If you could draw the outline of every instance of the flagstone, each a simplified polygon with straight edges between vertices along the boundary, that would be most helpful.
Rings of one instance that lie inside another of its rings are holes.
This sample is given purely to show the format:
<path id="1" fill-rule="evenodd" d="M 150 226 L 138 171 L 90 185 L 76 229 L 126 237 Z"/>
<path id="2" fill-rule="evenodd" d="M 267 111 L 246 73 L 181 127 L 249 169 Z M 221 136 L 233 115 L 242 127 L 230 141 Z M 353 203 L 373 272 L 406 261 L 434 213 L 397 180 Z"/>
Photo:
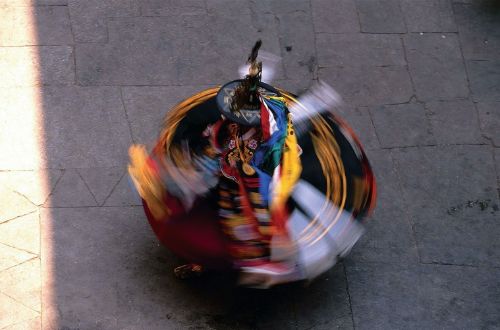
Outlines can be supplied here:
<path id="1" fill-rule="evenodd" d="M 104 204 L 106 206 L 127 206 L 142 205 L 141 199 L 134 186 L 126 170 L 123 170 L 123 175 L 119 182 L 109 197 Z"/>
<path id="2" fill-rule="evenodd" d="M 1 329 L 3 330 L 38 330 L 42 329 L 41 322 L 41 317 L 39 316 L 32 319 L 27 320 L 16 323 L 8 326 L 4 328 Z"/>
<path id="3" fill-rule="evenodd" d="M 94 197 L 98 205 L 102 205 L 109 196 L 113 189 L 118 183 L 123 174 L 123 167 L 107 167 L 105 168 L 85 168 L 77 169 L 78 173 L 79 173 Z"/>
<path id="4" fill-rule="evenodd" d="M 0 243 L 6 244 L 6 245 L 38 255 L 40 248 L 40 242 L 39 215 L 37 211 L 23 216 L 22 216 L 4 223 L 0 223 Z"/>
<path id="5" fill-rule="evenodd" d="M 33 204 L 26 198 L 20 194 L 2 186 L 0 186 L 0 223 L 1 223 L 26 214 L 31 213 L 37 210 L 37 206 Z"/>
<path id="6" fill-rule="evenodd" d="M 53 193 L 49 197 L 47 201 L 44 205 L 44 207 L 59 207 L 92 206 L 97 206 L 97 203 L 83 180 L 76 169 L 67 169 L 64 173 L 54 189 Z"/>
<path id="7" fill-rule="evenodd" d="M 5 294 L 26 306 L 38 312 L 41 312 L 41 288 L 40 259 L 37 258 L 0 272 L 0 292 Z"/>
<path id="8" fill-rule="evenodd" d="M 62 170 L 52 169 L 47 170 L 29 171 L 8 171 L 0 172 L 0 184 L 8 188 L 21 194 L 34 204 L 37 205 L 41 205 L 44 203 L 62 174 Z"/>
<path id="9" fill-rule="evenodd" d="M 0 243 L 0 271 L 4 270 L 17 265 L 28 260 L 36 257 L 36 255 L 8 246 L 4 244 Z"/>
<path id="10" fill-rule="evenodd" d="M 0 317 L 0 328 L 2 329 L 6 328 L 10 326 L 15 326 L 21 322 L 30 320 L 35 318 L 39 316 L 39 313 L 23 305 L 15 300 L 0 292 L 0 315 L 3 317 Z"/>

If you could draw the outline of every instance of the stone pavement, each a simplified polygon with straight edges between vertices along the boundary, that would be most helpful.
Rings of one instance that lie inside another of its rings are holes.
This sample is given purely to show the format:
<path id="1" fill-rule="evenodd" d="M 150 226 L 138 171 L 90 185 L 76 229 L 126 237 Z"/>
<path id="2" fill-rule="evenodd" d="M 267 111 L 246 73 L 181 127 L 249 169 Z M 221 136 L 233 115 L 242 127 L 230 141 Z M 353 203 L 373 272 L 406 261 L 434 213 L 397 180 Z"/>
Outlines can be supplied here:
<path id="1" fill-rule="evenodd" d="M 105 0 L 0 0 L 0 329 L 215 329 L 258 328 L 281 329 L 500 329 L 500 3 L 492 0 Z M 232 288 L 229 277 L 215 273 L 193 282 L 180 282 L 171 275 L 177 260 L 156 242 L 126 176 L 127 148 L 132 142 L 151 143 L 159 131 L 162 115 L 179 100 L 201 89 L 237 78 L 237 69 L 257 38 L 263 38 L 263 48 L 284 58 L 274 84 L 299 93 L 319 78 L 334 86 L 347 101 L 343 115 L 359 134 L 374 167 L 379 186 L 378 206 L 365 235 L 345 261 L 308 286 L 288 285 L 264 292 Z"/>

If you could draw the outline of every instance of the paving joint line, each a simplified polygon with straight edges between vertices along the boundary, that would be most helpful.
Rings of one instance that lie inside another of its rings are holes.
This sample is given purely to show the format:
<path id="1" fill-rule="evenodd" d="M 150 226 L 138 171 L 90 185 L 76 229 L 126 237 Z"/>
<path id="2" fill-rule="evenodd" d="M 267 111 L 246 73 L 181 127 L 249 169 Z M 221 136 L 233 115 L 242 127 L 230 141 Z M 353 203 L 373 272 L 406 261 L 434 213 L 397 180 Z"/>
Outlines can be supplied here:
<path id="1" fill-rule="evenodd" d="M 55 183 L 54 184 L 53 188 L 51 188 L 46 197 L 42 203 L 39 207 L 43 207 L 43 206 L 48 200 L 50 196 L 51 196 L 55 189 L 65 172 L 65 169 L 53 169 L 53 171 L 58 171 L 58 176 Z M 51 175 L 47 175 L 46 180 L 50 180 L 51 179 Z"/>
<path id="2" fill-rule="evenodd" d="M 27 305 L 21 301 L 15 298 L 1 290 L 0 289 L 0 293 L 8 297 L 25 307 L 31 310 L 40 315 L 41 315 L 41 311 L 38 311 Z M 9 325 L 10 326 L 13 324 Z M 23 322 L 22 320 L 21 322 Z"/>
<path id="3" fill-rule="evenodd" d="M 410 99 L 413 97 L 418 101 L 418 99 L 415 84 L 413 77 L 411 73 L 410 66 L 408 58 L 408 54 L 406 44 L 403 36 L 399 38 L 401 39 L 400 40 L 403 52 L 403 57 L 406 63 L 405 67 L 407 72 L 410 79 L 411 84 L 413 93 L 412 97 Z"/>
<path id="4" fill-rule="evenodd" d="M 7 223 L 15 220 L 19 218 L 24 216 L 29 215 L 38 211 L 38 209 L 21 215 L 16 216 L 13 218 L 8 219 L 4 221 L 0 222 L 0 226 Z M 39 205 L 38 207 L 40 207 Z"/>
<path id="5" fill-rule="evenodd" d="M 24 198 L 25 199 L 31 204 L 36 207 L 37 207 L 41 206 L 36 204 L 32 201 L 26 196 L 20 192 L 14 189 L 13 188 L 12 192 Z"/>
<path id="6" fill-rule="evenodd" d="M 11 245 L 4 242 L 0 242 L 0 244 L 7 246 L 14 249 L 28 253 L 35 256 L 39 257 L 39 252 L 38 254 L 28 250 L 14 246 Z"/>
<path id="7" fill-rule="evenodd" d="M 481 137 L 489 141 L 491 146 L 496 147 L 493 139 L 488 136 L 487 132 L 484 132 L 482 127 L 480 117 L 480 113 L 477 104 L 478 103 L 474 98 L 474 94 L 472 89 L 470 80 L 469 75 L 469 71 L 463 50 L 462 40 L 461 40 L 459 32 L 457 39 L 461 57 L 464 68 L 465 74 L 466 74 L 467 86 L 469 93 L 468 101 L 469 100 L 472 102 L 476 115 L 476 121 Z M 493 165 L 496 173 L 497 181 L 497 196 L 500 200 L 500 173 L 498 173 L 496 164 L 495 159 L 495 153 L 492 147 L 491 154 L 492 152 Z M 456 15 L 455 4 L 452 4 L 452 11 L 454 20 L 456 21 Z M 488 60 L 476 60 L 479 61 L 484 61 L 488 62 Z M 474 60 L 468 60 L 471 61 L 476 61 Z M 458 31 L 458 25 L 457 28 Z"/>
<path id="8" fill-rule="evenodd" d="M 447 266 L 456 267 L 473 268 L 478 269 L 482 268 L 489 269 L 500 269 L 500 266 L 488 265 L 475 265 L 463 264 L 459 264 L 440 262 L 422 262 L 422 261 L 418 263 L 423 265 L 440 266 Z"/>
<path id="9" fill-rule="evenodd" d="M 361 20 L 359 12 L 358 6 L 356 1 L 353 1 L 353 2 L 355 9 L 357 20 L 358 25 L 359 29 L 358 33 L 363 33 L 362 29 Z"/>
<path id="10" fill-rule="evenodd" d="M 313 9 L 311 0 L 309 2 L 309 7 L 311 22 L 311 24 L 313 32 L 314 55 L 315 55 L 315 64 L 313 74 L 313 81 L 318 81 L 319 77 L 319 56 L 317 44 L 317 35 L 314 17 L 313 13 Z"/>
<path id="11" fill-rule="evenodd" d="M 74 82 L 74 86 L 78 84 L 77 77 L 77 73 L 76 54 L 76 47 L 77 43 L 75 35 L 73 28 L 73 21 L 71 18 L 71 12 L 68 5 L 67 11 L 68 19 L 69 19 L 70 31 L 73 41 L 73 45 L 72 49 L 73 49 L 72 55 L 73 59 Z"/>
<path id="12" fill-rule="evenodd" d="M 39 312 L 40 315 L 34 318 L 29 319 L 25 320 L 24 320 L 10 324 L 4 327 L 0 328 L 0 330 L 4 330 L 13 327 L 11 326 L 16 326 L 21 324 L 22 323 L 31 321 L 35 320 L 35 319 L 40 317 L 41 318 L 41 312 Z M 43 329 L 43 327 L 41 327 L 41 320 L 40 321 L 40 328 Z"/>
<path id="13" fill-rule="evenodd" d="M 96 204 L 96 205 L 100 205 L 99 204 L 94 194 L 88 185 L 86 181 L 83 177 L 79 170 L 77 169 L 75 169 L 75 170 L 80 178 L 83 182 L 89 193 L 90 193 L 94 200 Z"/>
<path id="14" fill-rule="evenodd" d="M 102 208 L 106 203 L 107 201 L 114 192 L 116 188 L 119 184 L 125 175 L 127 171 L 126 167 L 124 171 L 123 172 L 123 173 L 112 188 L 108 195 L 105 198 L 101 206 Z"/>
<path id="15" fill-rule="evenodd" d="M 120 98 L 124 112 L 125 117 L 129 131 L 131 141 L 135 144 L 136 142 L 136 140 L 133 133 L 131 121 L 130 121 L 126 105 L 124 100 L 123 93 L 123 87 L 119 87 L 120 97 Z"/>
<path id="16" fill-rule="evenodd" d="M 419 247 L 418 240 L 416 234 L 416 228 L 415 230 L 416 225 L 411 215 L 408 210 L 408 208 L 404 208 L 403 212 L 406 216 L 405 217 L 410 227 L 412 235 L 411 235 L 415 245 L 417 257 L 417 262 L 421 262 L 420 248 Z M 404 187 L 402 181 L 401 175 L 399 169 L 399 165 L 393 156 L 391 150 L 388 155 L 391 159 L 392 167 L 395 172 L 397 180 L 397 185 L 401 193 L 401 197 L 403 201 L 409 205 L 406 197 L 404 191 Z"/>
<path id="17" fill-rule="evenodd" d="M 343 271 L 345 277 L 346 285 L 346 291 L 348 298 L 350 311 L 352 324 L 354 330 L 356 329 L 354 317 L 354 314 L 352 306 L 352 301 L 349 289 L 349 282 L 347 272 L 347 268 L 345 264 L 346 263 L 342 263 Z"/>
<path id="18" fill-rule="evenodd" d="M 382 145 L 378 132 L 374 123 L 372 114 L 371 112 L 371 108 L 367 107 L 367 111 L 368 115 L 369 118 L 375 134 L 375 136 L 377 140 L 379 147 L 383 146 Z"/>
<path id="19" fill-rule="evenodd" d="M 4 269 L 0 271 L 0 273 L 2 273 L 8 270 L 18 266 L 24 264 L 37 258 L 39 258 L 39 256 L 35 255 L 32 258 L 25 260 L 17 264 Z M 4 244 L 2 243 L 0 243 L 0 244 Z"/>
<path id="20" fill-rule="evenodd" d="M 53 187 L 47 195 L 47 196 L 44 201 L 40 206 L 41 207 L 45 207 L 46 204 L 50 199 L 53 195 L 53 194 L 62 178 L 66 173 L 66 169 L 61 169 L 60 172 L 59 176 L 56 180 Z M 50 180 L 50 176 L 49 177 L 48 175 L 47 180 Z"/>

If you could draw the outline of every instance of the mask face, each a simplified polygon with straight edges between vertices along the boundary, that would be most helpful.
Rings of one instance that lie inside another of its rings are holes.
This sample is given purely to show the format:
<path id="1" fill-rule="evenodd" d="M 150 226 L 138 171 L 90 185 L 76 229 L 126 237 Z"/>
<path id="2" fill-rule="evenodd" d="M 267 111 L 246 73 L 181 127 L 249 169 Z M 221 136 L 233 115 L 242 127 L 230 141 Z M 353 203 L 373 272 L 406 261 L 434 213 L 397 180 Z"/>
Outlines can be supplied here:
<path id="1" fill-rule="evenodd" d="M 241 87 L 245 80 L 236 80 L 228 83 L 221 87 L 216 97 L 217 106 L 222 115 L 226 118 L 241 125 L 256 126 L 260 125 L 260 96 L 270 97 L 271 96 L 280 96 L 278 91 L 271 86 L 261 82 L 258 82 L 258 86 L 256 92 L 240 93 Z M 239 102 L 235 102 L 235 98 L 240 98 Z"/>

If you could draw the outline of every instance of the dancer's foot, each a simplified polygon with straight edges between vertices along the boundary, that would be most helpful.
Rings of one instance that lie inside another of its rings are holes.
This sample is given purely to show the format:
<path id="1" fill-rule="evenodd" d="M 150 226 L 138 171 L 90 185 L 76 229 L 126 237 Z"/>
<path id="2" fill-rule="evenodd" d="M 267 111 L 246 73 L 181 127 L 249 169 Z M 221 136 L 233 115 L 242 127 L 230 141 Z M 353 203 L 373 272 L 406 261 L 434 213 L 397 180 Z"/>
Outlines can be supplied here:
<path id="1" fill-rule="evenodd" d="M 187 279 L 201 276 L 204 271 L 204 267 L 198 264 L 190 263 L 188 264 L 182 265 L 175 268 L 174 271 L 175 276 L 180 279 Z"/>

